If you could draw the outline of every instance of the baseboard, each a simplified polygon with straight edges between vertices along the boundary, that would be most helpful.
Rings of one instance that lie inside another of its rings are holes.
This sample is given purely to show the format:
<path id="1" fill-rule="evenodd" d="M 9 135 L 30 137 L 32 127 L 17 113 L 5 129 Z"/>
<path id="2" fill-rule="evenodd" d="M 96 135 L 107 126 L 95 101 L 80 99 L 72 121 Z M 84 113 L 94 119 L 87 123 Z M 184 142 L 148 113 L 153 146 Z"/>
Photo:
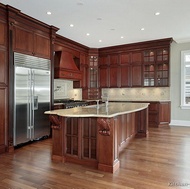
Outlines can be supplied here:
<path id="1" fill-rule="evenodd" d="M 183 126 L 190 127 L 190 121 L 178 120 L 171 120 L 170 125 L 171 126 Z"/>

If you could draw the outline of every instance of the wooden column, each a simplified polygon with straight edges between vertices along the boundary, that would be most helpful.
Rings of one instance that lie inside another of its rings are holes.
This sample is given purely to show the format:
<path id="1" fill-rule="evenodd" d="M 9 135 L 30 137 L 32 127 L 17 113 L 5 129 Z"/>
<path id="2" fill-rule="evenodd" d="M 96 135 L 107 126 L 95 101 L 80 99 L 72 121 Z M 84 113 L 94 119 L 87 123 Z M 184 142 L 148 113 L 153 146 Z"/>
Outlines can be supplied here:
<path id="1" fill-rule="evenodd" d="M 65 131 L 66 123 L 65 125 L 66 119 L 65 117 L 60 117 L 56 115 L 50 115 L 49 117 L 50 121 L 52 124 L 51 129 L 52 127 L 52 136 L 53 140 L 52 149 L 52 159 L 54 160 L 61 161 L 65 162 L 65 160 L 64 156 L 66 147 L 65 140 Z"/>
<path id="2" fill-rule="evenodd" d="M 98 162 L 98 168 L 99 170 L 113 173 L 118 169 L 119 169 L 120 163 L 118 159 L 119 154 L 118 153 L 118 148 L 117 135 L 118 137 L 117 130 L 118 132 L 117 125 L 117 119 L 113 118 L 99 118 L 97 119 L 98 129 L 98 134 L 97 138 L 98 144 L 97 143 Z"/>
<path id="3" fill-rule="evenodd" d="M 136 137 L 146 137 L 148 134 L 148 108 L 145 109 L 137 112 L 136 113 L 136 120 L 135 118 L 136 124 L 135 122 L 136 126 L 136 128 L 137 134 L 136 132 Z"/>

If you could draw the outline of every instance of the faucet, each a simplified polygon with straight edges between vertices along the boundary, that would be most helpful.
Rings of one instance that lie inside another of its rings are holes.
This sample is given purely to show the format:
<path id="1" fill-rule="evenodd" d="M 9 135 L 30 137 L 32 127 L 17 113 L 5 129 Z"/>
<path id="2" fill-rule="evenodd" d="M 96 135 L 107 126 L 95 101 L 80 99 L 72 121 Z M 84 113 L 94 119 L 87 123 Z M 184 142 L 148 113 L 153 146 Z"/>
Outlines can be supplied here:
<path id="1" fill-rule="evenodd" d="M 108 107 L 108 101 L 109 103 L 108 98 L 107 96 L 106 98 L 106 102 L 105 100 L 106 107 Z"/>
<path id="2" fill-rule="evenodd" d="M 96 100 L 97 104 L 97 109 L 99 109 L 99 100 Z"/>
<path id="3" fill-rule="evenodd" d="M 108 96 L 102 96 L 102 102 L 104 98 L 105 99 L 104 101 L 107 109 L 108 106 L 108 101 L 109 103 L 108 98 Z"/>

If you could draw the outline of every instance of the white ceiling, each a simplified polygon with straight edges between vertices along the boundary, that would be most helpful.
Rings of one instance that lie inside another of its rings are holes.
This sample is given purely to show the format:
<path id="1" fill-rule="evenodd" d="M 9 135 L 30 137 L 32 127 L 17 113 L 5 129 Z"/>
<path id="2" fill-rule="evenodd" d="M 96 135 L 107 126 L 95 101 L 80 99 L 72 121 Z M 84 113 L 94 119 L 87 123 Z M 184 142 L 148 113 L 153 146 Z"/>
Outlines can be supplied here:
<path id="1" fill-rule="evenodd" d="M 131 43 L 171 37 L 177 42 L 190 42 L 190 0 L 0 0 L 1 3 L 10 5 L 20 10 L 24 13 L 50 25 L 53 25 L 61 29 L 57 33 L 65 37 L 92 48 L 97 48 Z M 155 16 L 155 12 L 160 12 L 160 16 Z M 46 14 L 47 11 L 51 11 L 51 15 Z M 70 27 L 70 23 L 74 25 L 74 27 Z M 140 30 L 144 27 L 144 31 Z M 85 35 L 89 32 L 89 36 Z M 102 43 L 98 41 L 102 39 Z"/>

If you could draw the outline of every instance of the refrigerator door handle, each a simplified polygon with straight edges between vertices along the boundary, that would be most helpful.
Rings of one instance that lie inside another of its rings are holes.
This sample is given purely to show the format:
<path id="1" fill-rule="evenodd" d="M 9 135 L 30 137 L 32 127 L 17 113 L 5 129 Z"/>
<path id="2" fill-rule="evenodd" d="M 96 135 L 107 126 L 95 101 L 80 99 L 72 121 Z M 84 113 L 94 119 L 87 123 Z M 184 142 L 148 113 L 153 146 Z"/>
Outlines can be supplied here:
<path id="1" fill-rule="evenodd" d="M 32 141 L 34 138 L 34 84 L 35 86 L 34 79 L 34 72 L 35 71 L 31 70 L 31 127 L 30 132 L 31 134 L 30 137 Z"/>
<path id="2" fill-rule="evenodd" d="M 34 96 L 34 101 L 33 99 L 34 103 L 34 110 L 38 110 L 38 96 Z"/>

